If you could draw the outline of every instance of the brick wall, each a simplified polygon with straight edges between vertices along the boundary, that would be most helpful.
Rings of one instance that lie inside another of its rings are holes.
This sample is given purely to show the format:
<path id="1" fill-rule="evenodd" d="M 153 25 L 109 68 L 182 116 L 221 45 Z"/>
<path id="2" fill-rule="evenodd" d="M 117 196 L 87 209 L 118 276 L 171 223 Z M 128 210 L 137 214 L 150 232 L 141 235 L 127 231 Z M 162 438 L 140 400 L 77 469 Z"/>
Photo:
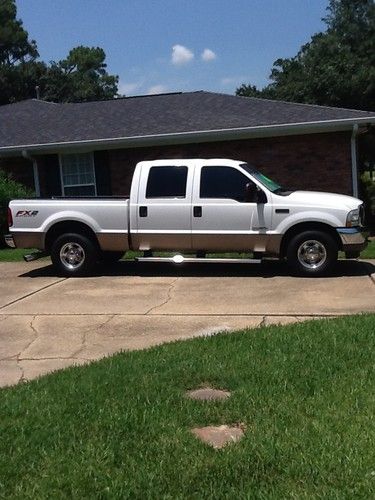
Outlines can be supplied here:
<path id="1" fill-rule="evenodd" d="M 352 194 L 350 136 L 350 132 L 330 133 L 243 140 L 169 146 L 115 150 L 109 151 L 109 164 L 111 172 L 112 195 L 129 195 L 133 170 L 138 161 L 162 158 L 192 158 L 196 157 L 209 158 L 221 157 L 241 160 L 251 163 L 264 173 L 281 184 L 291 189 L 320 190 L 348 194 Z"/>

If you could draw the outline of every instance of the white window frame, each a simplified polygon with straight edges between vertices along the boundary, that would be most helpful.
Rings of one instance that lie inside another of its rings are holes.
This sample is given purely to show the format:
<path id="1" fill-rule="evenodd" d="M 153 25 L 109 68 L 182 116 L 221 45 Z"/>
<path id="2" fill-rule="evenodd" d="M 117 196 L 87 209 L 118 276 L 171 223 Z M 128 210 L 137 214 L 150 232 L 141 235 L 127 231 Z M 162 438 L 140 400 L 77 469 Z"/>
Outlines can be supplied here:
<path id="1" fill-rule="evenodd" d="M 95 170 L 94 156 L 93 152 L 85 152 L 83 153 L 59 153 L 59 162 L 60 172 L 61 186 L 62 196 L 66 196 L 65 192 L 65 188 L 76 187 L 94 186 L 94 194 L 93 196 L 97 197 L 97 190 Z M 81 184 L 70 184 L 65 186 L 64 182 L 63 171 L 63 156 L 68 156 L 71 154 L 76 154 L 74 155 L 84 154 L 90 156 L 90 161 L 93 173 L 93 182 L 84 184 L 80 183 Z"/>

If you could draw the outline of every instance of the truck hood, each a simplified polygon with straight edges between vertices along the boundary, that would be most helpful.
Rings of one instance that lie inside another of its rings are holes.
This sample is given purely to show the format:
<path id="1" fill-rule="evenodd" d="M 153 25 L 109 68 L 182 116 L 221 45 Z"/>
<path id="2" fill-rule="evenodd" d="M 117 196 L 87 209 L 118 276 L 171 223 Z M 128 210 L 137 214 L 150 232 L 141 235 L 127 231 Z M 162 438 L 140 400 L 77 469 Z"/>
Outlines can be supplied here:
<path id="1" fill-rule="evenodd" d="M 290 195 L 285 197 L 285 200 L 288 200 L 298 204 L 299 203 L 306 206 L 313 206 L 326 207 L 339 208 L 351 210 L 356 209 L 363 202 L 359 199 L 351 196 L 325 192 L 305 191 L 293 191 Z"/>

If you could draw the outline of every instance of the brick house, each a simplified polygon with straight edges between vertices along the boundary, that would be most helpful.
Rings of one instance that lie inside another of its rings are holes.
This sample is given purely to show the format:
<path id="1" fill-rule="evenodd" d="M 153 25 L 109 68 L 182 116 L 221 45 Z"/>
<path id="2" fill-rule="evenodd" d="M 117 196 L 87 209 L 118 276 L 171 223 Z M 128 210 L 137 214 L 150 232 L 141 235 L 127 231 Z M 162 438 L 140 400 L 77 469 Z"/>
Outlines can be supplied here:
<path id="1" fill-rule="evenodd" d="M 38 197 L 85 195 L 92 196 L 128 195 L 133 171 L 138 160 L 168 158 L 233 158 L 251 163 L 264 173 L 290 189 L 322 190 L 358 195 L 357 170 L 357 136 L 375 123 L 375 113 L 353 110 L 241 97 L 200 91 L 132 97 L 96 102 L 59 104 L 32 99 L 0 107 L 0 168 L 12 173 L 13 177 L 34 189 Z"/>

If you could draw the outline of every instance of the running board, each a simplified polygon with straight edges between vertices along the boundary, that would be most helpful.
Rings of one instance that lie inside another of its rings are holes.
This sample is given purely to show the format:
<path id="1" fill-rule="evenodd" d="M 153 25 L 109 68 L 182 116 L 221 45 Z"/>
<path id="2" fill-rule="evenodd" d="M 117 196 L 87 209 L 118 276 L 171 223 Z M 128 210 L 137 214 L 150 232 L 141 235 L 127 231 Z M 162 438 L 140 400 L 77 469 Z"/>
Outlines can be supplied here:
<path id="1" fill-rule="evenodd" d="M 185 257 L 181 255 L 176 255 L 172 257 L 137 257 L 134 259 L 138 262 L 165 262 L 177 264 L 188 263 L 220 263 L 251 264 L 258 264 L 262 262 L 262 259 L 221 258 L 205 258 L 189 257 Z"/>

